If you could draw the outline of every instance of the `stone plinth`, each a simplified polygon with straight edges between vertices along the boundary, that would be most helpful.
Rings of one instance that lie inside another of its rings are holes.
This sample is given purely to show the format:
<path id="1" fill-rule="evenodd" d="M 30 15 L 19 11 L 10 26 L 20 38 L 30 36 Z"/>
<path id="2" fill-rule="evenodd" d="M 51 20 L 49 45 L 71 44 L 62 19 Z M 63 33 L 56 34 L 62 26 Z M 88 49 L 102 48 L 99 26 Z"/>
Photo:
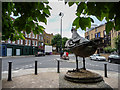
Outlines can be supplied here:
<path id="1" fill-rule="evenodd" d="M 94 83 L 77 83 L 69 81 L 64 79 L 65 75 L 65 71 L 63 74 L 63 72 L 59 74 L 59 88 L 74 88 L 87 89 L 96 89 L 109 90 L 114 90 L 112 88 L 103 81 Z"/>
<path id="2" fill-rule="evenodd" d="M 70 71 L 69 71 L 66 73 L 64 78 L 69 81 L 73 82 L 82 83 L 94 83 L 103 81 L 102 75 L 101 77 L 99 74 L 91 72 L 87 70 L 79 69 L 79 71 L 74 70 Z"/>

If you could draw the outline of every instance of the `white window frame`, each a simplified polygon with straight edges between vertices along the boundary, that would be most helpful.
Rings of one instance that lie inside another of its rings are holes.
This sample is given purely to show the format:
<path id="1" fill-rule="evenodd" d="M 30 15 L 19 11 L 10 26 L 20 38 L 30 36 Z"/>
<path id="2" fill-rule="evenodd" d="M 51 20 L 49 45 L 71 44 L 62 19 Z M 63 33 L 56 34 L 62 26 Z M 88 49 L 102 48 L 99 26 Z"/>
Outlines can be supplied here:
<path id="1" fill-rule="evenodd" d="M 38 45 L 40 46 L 41 44 L 39 41 Z"/>
<path id="2" fill-rule="evenodd" d="M 37 41 L 34 42 L 36 42 L 35 45 L 36 47 L 37 45 Z"/>
<path id="3" fill-rule="evenodd" d="M 17 40 L 17 44 L 20 44 L 19 40 Z"/>
<path id="4" fill-rule="evenodd" d="M 31 38 L 31 33 L 29 33 L 28 37 Z"/>
<path id="5" fill-rule="evenodd" d="M 41 37 L 39 34 L 39 41 Z"/>
<path id="6" fill-rule="evenodd" d="M 28 40 L 29 46 L 31 45 L 31 40 Z"/>
<path id="7" fill-rule="evenodd" d="M 41 43 L 41 47 L 42 46 L 45 44 Z"/>
<path id="8" fill-rule="evenodd" d="M 42 35 L 42 33 L 39 34 Z"/>
<path id="9" fill-rule="evenodd" d="M 23 40 L 21 40 L 21 45 L 23 45 Z"/>
<path id="10" fill-rule="evenodd" d="M 11 43 L 10 37 L 8 40 L 8 43 Z"/>
<path id="11" fill-rule="evenodd" d="M 12 44 L 15 44 L 15 41 L 12 41 Z"/>
<path id="12" fill-rule="evenodd" d="M 33 38 L 35 38 L 34 34 L 33 33 Z"/>
<path id="13" fill-rule="evenodd" d="M 37 33 L 35 38 L 37 39 Z"/>
<path id="14" fill-rule="evenodd" d="M 27 40 L 25 40 L 25 45 L 27 45 Z"/>
<path id="15" fill-rule="evenodd" d="M 32 45 L 34 46 L 34 41 L 32 41 Z"/>
<path id="16" fill-rule="evenodd" d="M 41 36 L 41 41 L 43 41 L 43 36 Z"/>

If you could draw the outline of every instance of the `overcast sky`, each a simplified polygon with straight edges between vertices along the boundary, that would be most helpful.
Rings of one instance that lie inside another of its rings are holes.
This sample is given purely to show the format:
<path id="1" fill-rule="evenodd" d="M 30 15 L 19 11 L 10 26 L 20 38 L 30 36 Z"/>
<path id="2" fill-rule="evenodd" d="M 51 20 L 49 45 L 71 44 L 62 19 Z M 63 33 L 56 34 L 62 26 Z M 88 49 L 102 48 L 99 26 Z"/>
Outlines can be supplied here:
<path id="1" fill-rule="evenodd" d="M 62 37 L 66 37 L 71 38 L 72 34 L 71 33 L 72 23 L 76 17 L 76 15 L 75 15 L 77 7 L 76 4 L 70 7 L 63 2 L 60 2 L 56 1 L 54 2 L 50 2 L 49 5 L 50 5 L 52 9 L 51 11 L 51 15 L 48 19 L 47 25 L 45 27 L 46 29 L 44 30 L 48 33 L 53 33 L 54 35 L 59 33 L 60 35 L 60 18 L 59 14 L 60 12 L 64 13 L 64 15 L 62 19 L 63 20 L 62 29 Z M 93 18 L 95 22 L 94 23 L 98 25 L 106 23 L 105 22 L 105 20 L 104 20 L 101 22 L 98 20 L 93 16 L 91 17 Z M 80 29 L 77 30 L 79 34 L 83 37 L 84 37 L 84 35 L 85 31 Z"/>

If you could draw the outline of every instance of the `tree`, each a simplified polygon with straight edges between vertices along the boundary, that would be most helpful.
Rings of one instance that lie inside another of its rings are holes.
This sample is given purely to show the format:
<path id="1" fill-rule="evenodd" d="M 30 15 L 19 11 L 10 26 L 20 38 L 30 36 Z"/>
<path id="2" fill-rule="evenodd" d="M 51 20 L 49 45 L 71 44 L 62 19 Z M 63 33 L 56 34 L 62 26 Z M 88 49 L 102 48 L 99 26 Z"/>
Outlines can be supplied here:
<path id="1" fill-rule="evenodd" d="M 42 27 L 44 26 L 38 25 L 38 21 L 47 24 L 47 19 L 50 15 L 50 9 L 52 9 L 48 4 L 50 3 L 48 2 L 3 2 L 2 5 L 2 38 L 3 40 L 7 40 L 9 37 L 11 40 L 15 40 L 20 38 L 24 39 L 24 35 L 20 32 L 22 31 L 26 31 L 28 33 L 32 32 L 31 31 L 31 30 L 36 34 L 43 31 L 46 28 Z M 91 26 L 91 22 L 95 22 L 94 21 L 90 16 L 96 16 L 98 20 L 102 21 L 103 19 L 104 18 L 105 18 L 107 22 L 106 25 L 106 32 L 109 33 L 112 28 L 115 28 L 116 31 L 120 30 L 120 8 L 120 2 L 83 2 L 64 2 L 67 3 L 70 7 L 75 4 L 77 5 L 76 15 L 77 17 L 73 22 L 73 27 L 74 25 L 76 29 L 81 28 L 82 30 L 86 30 L 86 27 L 90 28 Z M 10 16 L 13 13 L 14 16 L 18 16 L 18 18 L 13 21 L 12 20 Z"/>
<path id="2" fill-rule="evenodd" d="M 120 2 L 65 2 L 65 4 L 68 3 L 69 7 L 70 7 L 75 4 L 77 5 L 76 15 L 77 17 L 73 22 L 73 27 L 74 25 L 76 29 L 81 28 L 82 30 L 86 30 L 86 27 L 91 28 L 91 22 L 94 23 L 94 20 L 89 16 L 96 16 L 98 20 L 102 21 L 105 17 L 106 22 L 107 21 L 106 25 L 106 29 L 105 27 L 107 34 L 112 30 L 113 27 L 116 31 L 120 30 L 120 9 L 119 11 L 120 6 Z"/>
<path id="3" fill-rule="evenodd" d="M 116 37 L 114 39 L 115 46 L 119 53 L 120 51 L 120 36 Z"/>
<path id="4" fill-rule="evenodd" d="M 46 24 L 47 24 L 47 17 L 51 16 L 50 15 L 50 11 L 51 7 L 47 4 L 50 2 L 3 2 L 2 5 L 2 39 L 5 40 L 6 40 L 10 38 L 11 40 L 15 40 L 20 38 L 24 39 L 24 34 L 20 32 L 22 31 L 26 31 L 28 35 L 32 30 L 34 34 L 36 34 L 43 31 L 46 28 L 42 27 L 44 26 L 38 25 L 38 22 L 42 22 Z M 18 16 L 18 18 L 14 20 L 12 20 L 10 16 L 13 13 L 14 16 Z"/>
<path id="5" fill-rule="evenodd" d="M 65 48 L 65 44 L 68 39 L 67 37 L 63 37 L 62 40 L 62 48 Z"/>
<path id="6" fill-rule="evenodd" d="M 110 53 L 116 51 L 116 48 L 112 48 L 111 46 L 108 46 L 102 49 L 107 53 Z"/>
<path id="7" fill-rule="evenodd" d="M 60 34 L 56 34 L 55 36 L 54 34 L 52 41 L 51 40 L 52 45 L 55 45 L 57 50 L 58 53 L 58 47 L 60 51 L 61 42 L 60 44 L 61 39 L 61 35 Z"/>

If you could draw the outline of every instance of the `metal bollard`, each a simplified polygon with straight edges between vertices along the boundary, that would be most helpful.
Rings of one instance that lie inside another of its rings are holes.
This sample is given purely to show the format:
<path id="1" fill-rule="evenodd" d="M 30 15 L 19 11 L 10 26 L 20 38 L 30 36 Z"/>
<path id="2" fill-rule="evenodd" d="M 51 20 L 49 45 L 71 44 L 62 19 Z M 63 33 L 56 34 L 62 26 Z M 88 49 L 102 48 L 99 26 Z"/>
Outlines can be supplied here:
<path id="1" fill-rule="evenodd" d="M 103 76 L 107 77 L 107 64 L 104 64 L 104 73 L 105 75 Z"/>
<path id="2" fill-rule="evenodd" d="M 35 75 L 37 75 L 37 61 L 35 61 Z"/>
<path id="3" fill-rule="evenodd" d="M 9 65 L 8 70 L 8 81 L 12 81 L 11 75 L 12 73 L 11 74 L 12 66 L 12 62 L 8 62 Z"/>
<path id="4" fill-rule="evenodd" d="M 59 66 L 60 62 L 59 60 L 58 62 L 57 73 L 60 73 L 60 64 Z"/>

